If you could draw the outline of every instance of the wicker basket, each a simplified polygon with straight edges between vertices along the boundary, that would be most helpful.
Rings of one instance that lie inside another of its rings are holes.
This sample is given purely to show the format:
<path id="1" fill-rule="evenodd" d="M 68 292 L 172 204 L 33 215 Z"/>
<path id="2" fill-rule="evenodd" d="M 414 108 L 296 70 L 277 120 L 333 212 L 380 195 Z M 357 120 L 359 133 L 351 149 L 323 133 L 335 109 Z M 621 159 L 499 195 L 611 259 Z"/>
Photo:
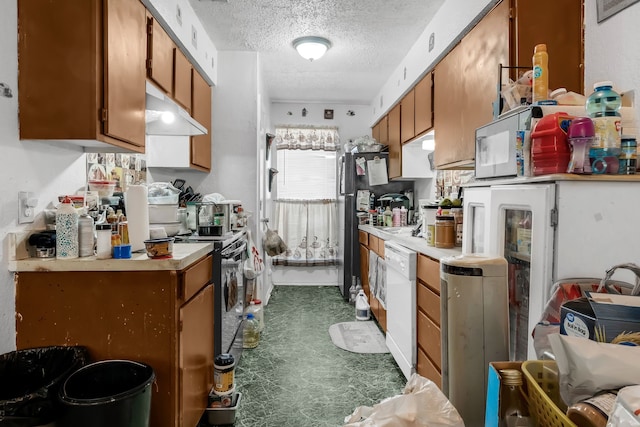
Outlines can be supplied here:
<path id="1" fill-rule="evenodd" d="M 560 397 L 558 381 L 557 366 L 555 361 L 547 360 L 529 360 L 522 363 L 522 370 L 525 376 L 527 382 L 529 398 L 529 408 L 531 413 L 539 426 L 550 427 L 577 427 L 565 414 L 567 409 Z"/>

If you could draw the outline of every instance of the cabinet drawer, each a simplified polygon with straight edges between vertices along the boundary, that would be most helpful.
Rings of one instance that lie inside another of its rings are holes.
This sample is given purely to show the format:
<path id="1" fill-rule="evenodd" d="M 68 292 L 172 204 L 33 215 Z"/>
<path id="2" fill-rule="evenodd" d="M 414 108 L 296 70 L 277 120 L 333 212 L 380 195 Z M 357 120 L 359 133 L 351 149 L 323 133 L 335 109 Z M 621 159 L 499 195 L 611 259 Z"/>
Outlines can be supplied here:
<path id="1" fill-rule="evenodd" d="M 423 348 L 418 348 L 417 355 L 417 373 L 422 376 L 429 379 L 435 383 L 441 390 L 442 387 L 442 377 L 440 371 L 429 359 L 422 349 Z"/>
<path id="2" fill-rule="evenodd" d="M 440 302 L 440 296 L 421 282 L 417 282 L 417 294 L 418 308 L 422 310 L 437 326 L 440 326 L 441 311 Z"/>
<path id="3" fill-rule="evenodd" d="M 417 278 L 421 280 L 425 283 L 439 295 L 440 293 L 440 266 L 439 262 L 422 254 L 418 254 L 417 263 Z"/>
<path id="4" fill-rule="evenodd" d="M 418 344 L 422 347 L 438 369 L 441 369 L 441 333 L 439 327 L 434 324 L 424 313 L 418 311 L 417 318 L 417 326 Z"/>
<path id="5" fill-rule="evenodd" d="M 359 230 L 359 243 L 369 246 L 369 234 L 366 232 Z"/>
<path id="6" fill-rule="evenodd" d="M 207 256 L 198 261 L 193 265 L 184 271 L 183 276 L 183 291 L 180 299 L 184 302 L 188 300 L 207 284 L 212 280 L 212 256 Z"/>

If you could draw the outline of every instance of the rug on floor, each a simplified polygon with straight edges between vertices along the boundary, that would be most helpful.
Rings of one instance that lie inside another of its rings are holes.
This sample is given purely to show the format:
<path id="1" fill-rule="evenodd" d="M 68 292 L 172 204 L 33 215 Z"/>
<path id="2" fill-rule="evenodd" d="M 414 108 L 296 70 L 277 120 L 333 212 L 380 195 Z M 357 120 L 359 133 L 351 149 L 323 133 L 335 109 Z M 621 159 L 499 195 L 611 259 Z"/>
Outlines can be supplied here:
<path id="1" fill-rule="evenodd" d="M 345 322 L 334 324 L 329 327 L 329 332 L 332 342 L 338 347 L 345 350 L 356 353 L 388 353 L 389 351 L 385 342 L 385 337 L 374 321 L 355 321 L 351 322 Z"/>

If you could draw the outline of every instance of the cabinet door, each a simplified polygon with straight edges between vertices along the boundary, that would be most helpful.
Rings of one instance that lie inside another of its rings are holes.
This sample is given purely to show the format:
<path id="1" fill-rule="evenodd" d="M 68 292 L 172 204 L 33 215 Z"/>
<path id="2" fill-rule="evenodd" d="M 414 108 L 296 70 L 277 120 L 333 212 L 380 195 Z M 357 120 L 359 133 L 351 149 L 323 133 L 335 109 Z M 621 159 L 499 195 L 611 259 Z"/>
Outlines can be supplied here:
<path id="1" fill-rule="evenodd" d="M 192 79 L 191 64 L 180 48 L 174 47 L 174 67 L 173 71 L 174 79 L 173 89 L 174 99 L 184 108 L 191 114 L 192 97 Z"/>
<path id="2" fill-rule="evenodd" d="M 211 134 L 212 130 L 211 124 L 212 120 L 212 92 L 210 87 L 201 75 L 196 70 L 192 68 L 192 117 L 206 128 L 209 132 L 205 135 L 191 136 L 191 164 L 196 168 L 209 172 L 211 168 L 212 146 Z"/>
<path id="3" fill-rule="evenodd" d="M 456 161 L 459 157 L 458 153 L 463 147 L 462 114 L 463 92 L 462 65 L 464 53 L 459 43 L 437 64 L 433 75 L 434 83 L 434 121 L 436 138 L 436 147 L 434 153 L 434 161 L 437 168 Z"/>
<path id="4" fill-rule="evenodd" d="M 366 295 L 369 300 L 371 299 L 370 294 L 370 290 L 368 277 L 369 265 L 369 250 L 364 244 L 360 244 L 360 271 L 361 285 Z"/>
<path id="5" fill-rule="evenodd" d="M 401 176 L 401 166 L 402 156 L 400 123 L 400 104 L 398 104 L 388 113 L 388 131 L 389 137 L 388 141 L 389 157 L 388 174 L 390 179 L 396 178 Z"/>
<path id="6" fill-rule="evenodd" d="M 432 103 L 433 99 L 432 92 L 433 87 L 432 80 L 432 73 L 429 72 L 417 83 L 414 89 L 415 95 L 415 105 L 414 109 L 415 125 L 415 135 L 419 135 L 429 130 L 433 127 L 433 110 Z"/>
<path id="7" fill-rule="evenodd" d="M 376 141 L 380 142 L 380 122 L 379 122 L 373 126 L 372 129 L 372 139 L 373 137 Z"/>
<path id="8" fill-rule="evenodd" d="M 148 50 L 147 73 L 149 78 L 168 94 L 172 94 L 173 73 L 174 51 L 174 47 L 173 42 L 170 37 L 155 19 L 149 17 L 148 22 L 149 33 L 148 44 Z"/>
<path id="9" fill-rule="evenodd" d="M 380 138 L 379 142 L 384 145 L 388 145 L 389 143 L 389 137 L 388 120 L 388 116 L 386 115 L 381 119 L 380 123 L 379 132 Z"/>
<path id="10" fill-rule="evenodd" d="M 104 101 L 103 130 L 104 134 L 133 144 L 144 148 L 145 138 L 145 68 L 144 61 L 146 49 L 145 8 L 140 2 L 125 0 L 106 0 L 105 4 L 104 27 Z"/>
<path id="11" fill-rule="evenodd" d="M 180 309 L 180 322 L 181 328 L 179 337 L 180 371 L 179 390 L 182 421 L 180 425 L 185 427 L 196 426 L 208 403 L 208 394 L 213 385 L 213 365 L 214 351 L 212 338 L 214 331 L 213 324 L 214 320 L 213 311 L 214 304 L 213 291 L 213 285 L 208 285 Z"/>
<path id="12" fill-rule="evenodd" d="M 413 89 L 405 95 L 401 101 L 401 142 L 404 143 L 412 139 L 415 135 L 415 119 L 414 115 L 415 107 L 415 93 Z"/>
<path id="13" fill-rule="evenodd" d="M 511 47 L 511 65 L 532 67 L 532 58 L 535 45 L 541 43 L 546 43 L 553 71 L 549 74 L 549 89 L 564 87 L 577 93 L 583 93 L 584 88 L 583 79 L 583 66 L 584 50 L 582 34 L 583 17 L 583 2 L 575 1 L 539 0 L 535 2 L 523 0 L 510 0 L 513 5 L 514 13 Z M 547 13 L 552 9 L 554 13 Z"/>

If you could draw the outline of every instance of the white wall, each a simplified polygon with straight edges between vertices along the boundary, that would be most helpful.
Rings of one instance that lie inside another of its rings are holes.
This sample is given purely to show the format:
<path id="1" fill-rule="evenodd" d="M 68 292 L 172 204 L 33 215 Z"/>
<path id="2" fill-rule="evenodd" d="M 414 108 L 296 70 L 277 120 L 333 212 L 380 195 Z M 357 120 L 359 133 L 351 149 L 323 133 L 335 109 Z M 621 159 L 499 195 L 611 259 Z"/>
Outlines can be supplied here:
<path id="1" fill-rule="evenodd" d="M 368 124 L 372 125 L 381 117 L 429 70 L 452 48 L 473 25 L 478 22 L 481 18 L 499 0 L 446 0 L 435 15 L 433 20 L 425 26 L 425 30 L 402 61 L 394 71 L 374 99 L 372 106 L 372 116 Z M 430 36 L 434 32 L 434 47 L 430 53 L 428 49 Z"/>
<path id="2" fill-rule="evenodd" d="M 619 92 L 635 91 L 635 96 L 640 95 L 640 52 L 637 46 L 637 42 L 640 38 L 640 29 L 637 24 L 640 20 L 640 3 L 636 3 L 609 18 L 601 23 L 597 23 L 596 0 L 585 0 L 585 73 L 584 77 L 585 87 L 585 92 L 587 96 L 593 92 L 593 83 L 604 80 L 609 80 L 613 82 L 615 90 Z M 640 108 L 635 108 L 636 123 L 640 123 Z M 638 105 L 637 98 L 634 105 Z"/>
<path id="3" fill-rule="evenodd" d="M 86 173 L 86 161 L 84 153 L 74 148 L 56 146 L 41 142 L 20 141 L 18 129 L 17 46 L 17 1 L 8 1 L 3 4 L 0 23 L 0 82 L 9 86 L 13 94 L 12 98 L 0 97 L 0 144 L 2 155 L 0 169 L 0 175 L 3 184 L 0 188 L 0 238 L 2 242 L 0 249 L 0 353 L 4 353 L 15 349 L 15 291 L 13 274 L 8 271 L 7 233 L 22 229 L 44 228 L 42 210 L 57 202 L 57 195 L 74 192 L 84 185 Z M 39 201 L 36 210 L 39 214 L 34 224 L 21 225 L 17 223 L 18 191 L 33 191 Z"/>

